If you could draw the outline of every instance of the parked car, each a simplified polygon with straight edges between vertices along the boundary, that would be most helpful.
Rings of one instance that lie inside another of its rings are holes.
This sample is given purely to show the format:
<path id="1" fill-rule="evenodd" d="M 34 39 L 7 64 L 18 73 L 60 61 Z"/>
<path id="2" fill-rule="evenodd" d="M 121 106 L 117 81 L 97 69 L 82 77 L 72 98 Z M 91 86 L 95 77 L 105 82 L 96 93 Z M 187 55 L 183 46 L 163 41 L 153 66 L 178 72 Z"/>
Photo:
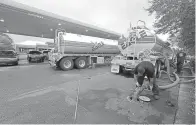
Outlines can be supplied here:
<path id="1" fill-rule="evenodd" d="M 1 64 L 6 65 L 10 65 L 8 64 L 14 65 L 18 65 L 19 57 L 17 53 L 13 50 L 0 50 L 0 65 L 3 65 Z"/>
<path id="2" fill-rule="evenodd" d="M 39 62 L 44 62 L 44 58 L 43 54 L 39 51 L 33 50 L 34 51 L 29 51 L 29 52 L 27 56 L 27 60 L 30 62 L 34 61 Z"/>
<path id="3" fill-rule="evenodd" d="M 45 51 L 42 51 L 44 58 L 44 60 L 48 60 L 49 56 L 48 53 L 51 51 L 47 50 L 43 50 Z"/>

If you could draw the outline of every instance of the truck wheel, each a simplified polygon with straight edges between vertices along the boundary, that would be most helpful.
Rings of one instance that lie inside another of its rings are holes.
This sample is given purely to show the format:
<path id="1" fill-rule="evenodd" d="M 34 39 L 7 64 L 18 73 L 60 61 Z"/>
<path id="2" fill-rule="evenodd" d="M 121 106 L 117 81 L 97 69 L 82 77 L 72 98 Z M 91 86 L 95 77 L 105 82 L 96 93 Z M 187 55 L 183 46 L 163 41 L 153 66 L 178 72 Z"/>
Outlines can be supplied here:
<path id="1" fill-rule="evenodd" d="M 75 65 L 78 69 L 82 69 L 86 68 L 87 64 L 87 60 L 86 57 L 80 57 L 75 60 Z"/>
<path id="2" fill-rule="evenodd" d="M 122 66 L 120 66 L 119 69 L 119 73 L 123 73 L 124 71 Z"/>
<path id="3" fill-rule="evenodd" d="M 72 59 L 70 58 L 64 58 L 60 61 L 59 65 L 61 69 L 65 71 L 70 70 L 73 68 L 74 64 Z"/>

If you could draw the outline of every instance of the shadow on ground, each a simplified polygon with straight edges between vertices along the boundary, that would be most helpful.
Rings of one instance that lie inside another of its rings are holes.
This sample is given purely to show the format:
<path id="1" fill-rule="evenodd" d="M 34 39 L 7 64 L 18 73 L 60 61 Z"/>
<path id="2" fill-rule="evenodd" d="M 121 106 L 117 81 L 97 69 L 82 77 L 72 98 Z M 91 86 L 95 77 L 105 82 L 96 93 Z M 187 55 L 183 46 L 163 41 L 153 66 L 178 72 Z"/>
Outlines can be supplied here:
<path id="1" fill-rule="evenodd" d="M 2 67 L 14 67 L 16 65 L 0 65 L 0 69 Z"/>
<path id="2" fill-rule="evenodd" d="M 117 75 L 127 78 L 134 78 L 134 74 L 129 72 L 124 72 L 126 73 L 114 74 Z"/>

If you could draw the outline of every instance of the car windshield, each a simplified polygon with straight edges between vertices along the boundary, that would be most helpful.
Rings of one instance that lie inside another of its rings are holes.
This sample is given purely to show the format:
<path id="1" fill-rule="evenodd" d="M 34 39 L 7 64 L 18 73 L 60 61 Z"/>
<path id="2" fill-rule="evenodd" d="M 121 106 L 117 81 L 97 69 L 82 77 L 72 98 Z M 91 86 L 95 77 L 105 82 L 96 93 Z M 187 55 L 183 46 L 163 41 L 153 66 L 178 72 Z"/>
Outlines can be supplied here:
<path id="1" fill-rule="evenodd" d="M 37 51 L 30 51 L 29 54 L 41 54 L 41 52 Z"/>
<path id="2" fill-rule="evenodd" d="M 0 56 L 10 56 L 14 55 L 14 52 L 12 51 L 0 51 Z"/>

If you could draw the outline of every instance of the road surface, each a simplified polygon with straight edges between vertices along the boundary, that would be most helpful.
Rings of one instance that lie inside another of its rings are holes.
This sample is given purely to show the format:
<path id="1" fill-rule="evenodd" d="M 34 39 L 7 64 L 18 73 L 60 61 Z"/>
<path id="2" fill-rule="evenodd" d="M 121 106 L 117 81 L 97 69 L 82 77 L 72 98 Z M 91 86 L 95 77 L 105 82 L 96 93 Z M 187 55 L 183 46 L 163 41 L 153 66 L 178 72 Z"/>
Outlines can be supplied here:
<path id="1" fill-rule="evenodd" d="M 0 110 L 0 123 L 13 124 L 54 124 L 72 124 L 74 120 L 74 116 L 78 83 L 80 83 L 80 89 L 79 100 L 76 123 L 81 124 L 126 124 L 141 123 L 156 124 L 160 123 L 171 124 L 174 122 L 177 109 L 178 86 L 168 90 L 160 92 L 161 99 L 157 101 L 153 100 L 149 103 L 145 102 L 130 102 L 125 98 L 134 90 L 135 86 L 132 76 L 128 75 L 125 76 L 112 74 L 109 67 L 105 67 L 93 69 L 76 70 L 68 71 L 67 72 L 53 69 L 47 64 L 43 65 L 31 65 L 7 67 L 0 67 Z M 152 98 L 152 93 L 149 91 L 144 91 L 142 94 Z M 170 84 L 166 79 L 164 82 L 159 82 L 159 84 Z M 168 100 L 173 106 L 167 104 Z"/>

